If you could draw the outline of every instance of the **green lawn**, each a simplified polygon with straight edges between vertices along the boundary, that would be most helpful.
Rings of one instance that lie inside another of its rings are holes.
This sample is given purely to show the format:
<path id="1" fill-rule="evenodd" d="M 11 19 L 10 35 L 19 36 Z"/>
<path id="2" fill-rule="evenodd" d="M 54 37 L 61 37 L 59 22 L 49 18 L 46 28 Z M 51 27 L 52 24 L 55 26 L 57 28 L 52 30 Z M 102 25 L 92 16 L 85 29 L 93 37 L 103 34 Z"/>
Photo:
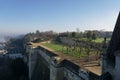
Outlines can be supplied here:
<path id="1" fill-rule="evenodd" d="M 104 40 L 104 38 L 98 38 L 94 41 L 97 43 L 102 43 Z M 107 38 L 107 42 L 110 41 L 110 38 Z"/>
<path id="2" fill-rule="evenodd" d="M 98 43 L 102 43 L 104 39 L 105 38 L 98 38 L 95 40 L 91 40 L 94 42 Z M 87 41 L 87 38 L 83 38 L 80 40 Z"/>
<path id="3" fill-rule="evenodd" d="M 97 43 L 102 43 L 104 40 L 104 38 L 97 38 L 96 40 L 92 40 Z"/>
<path id="4" fill-rule="evenodd" d="M 61 50 L 63 45 L 61 44 L 59 44 L 47 43 L 42 44 L 47 47 L 55 50 L 56 51 L 60 51 Z"/>
<path id="5" fill-rule="evenodd" d="M 82 38 L 79 40 L 87 41 L 87 38 Z"/>

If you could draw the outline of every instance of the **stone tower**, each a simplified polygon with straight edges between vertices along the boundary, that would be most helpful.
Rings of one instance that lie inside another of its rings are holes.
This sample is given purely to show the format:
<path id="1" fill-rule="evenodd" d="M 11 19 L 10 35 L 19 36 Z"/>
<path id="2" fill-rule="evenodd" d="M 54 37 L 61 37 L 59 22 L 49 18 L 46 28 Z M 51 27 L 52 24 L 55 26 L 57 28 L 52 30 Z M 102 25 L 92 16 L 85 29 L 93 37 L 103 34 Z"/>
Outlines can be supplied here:
<path id="1" fill-rule="evenodd" d="M 120 50 L 120 13 L 119 13 L 117 21 L 112 35 L 111 40 L 108 47 L 107 52 L 108 63 L 109 61 L 110 63 L 110 65 L 114 67 L 115 67 L 115 52 L 118 50 Z"/>
<path id="2" fill-rule="evenodd" d="M 110 41 L 106 52 L 104 51 L 103 55 L 102 59 L 103 57 L 102 61 L 103 59 L 102 64 L 103 62 L 102 69 L 102 73 L 103 71 L 102 76 L 102 78 L 105 78 L 101 80 L 120 80 L 120 12 L 118 16 L 118 17 L 114 30 Z"/>

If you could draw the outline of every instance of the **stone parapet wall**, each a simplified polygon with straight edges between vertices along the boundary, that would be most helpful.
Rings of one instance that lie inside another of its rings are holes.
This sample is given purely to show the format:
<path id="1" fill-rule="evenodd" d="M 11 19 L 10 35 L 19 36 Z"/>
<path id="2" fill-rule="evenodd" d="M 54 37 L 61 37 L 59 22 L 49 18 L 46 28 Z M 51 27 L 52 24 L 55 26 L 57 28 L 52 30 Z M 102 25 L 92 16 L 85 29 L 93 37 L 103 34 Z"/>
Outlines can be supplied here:
<path id="1" fill-rule="evenodd" d="M 32 59 L 30 60 L 36 60 L 36 59 L 33 58 L 35 58 L 39 58 L 39 55 L 40 56 L 42 60 L 42 63 L 43 61 L 45 65 L 46 63 L 45 68 L 47 65 L 47 69 L 49 69 L 49 76 L 46 77 L 49 77 L 50 80 L 89 80 L 90 76 L 89 78 L 89 72 L 86 70 L 82 68 L 76 64 L 70 61 L 65 59 L 61 59 L 54 51 L 48 49 L 41 46 L 31 49 L 33 50 L 35 49 L 36 51 L 30 53 L 34 53 L 32 55 L 36 54 L 37 52 L 37 57 L 29 55 Z M 40 59 L 39 60 L 37 59 L 37 61 L 38 62 L 35 64 L 41 63 L 40 60 Z M 39 68 L 37 67 L 38 68 L 34 67 L 34 72 L 36 68 L 37 69 Z M 31 67 L 30 69 L 32 69 Z M 41 69 L 40 71 L 42 71 Z M 32 74 L 31 72 L 30 74 Z M 31 63 L 32 65 L 32 62 Z"/>

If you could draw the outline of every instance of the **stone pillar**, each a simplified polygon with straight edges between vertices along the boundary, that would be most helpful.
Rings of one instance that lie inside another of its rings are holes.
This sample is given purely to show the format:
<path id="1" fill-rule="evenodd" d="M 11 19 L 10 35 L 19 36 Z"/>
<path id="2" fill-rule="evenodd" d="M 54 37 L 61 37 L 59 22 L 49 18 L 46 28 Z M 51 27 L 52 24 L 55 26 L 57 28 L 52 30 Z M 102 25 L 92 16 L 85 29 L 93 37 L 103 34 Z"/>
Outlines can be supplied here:
<path id="1" fill-rule="evenodd" d="M 50 66 L 50 80 L 63 80 L 64 74 L 64 70 L 62 69 L 64 69 L 61 63 L 59 63 L 57 64 L 56 60 L 52 60 Z"/>
<path id="2" fill-rule="evenodd" d="M 106 72 L 107 66 L 107 55 L 106 51 L 107 49 L 106 38 L 104 38 L 104 40 L 102 48 L 102 62 L 101 67 L 102 65 L 102 74 Z"/>
<path id="3" fill-rule="evenodd" d="M 29 58 L 28 57 L 28 62 L 29 74 L 29 80 L 31 80 L 31 48 L 28 54 Z"/>
<path id="4" fill-rule="evenodd" d="M 28 54 L 29 56 L 28 62 L 29 74 L 29 80 L 31 80 L 32 75 L 35 64 L 35 58 L 34 60 L 35 56 L 33 55 L 35 55 L 34 51 L 35 49 L 36 48 L 31 46 Z"/>

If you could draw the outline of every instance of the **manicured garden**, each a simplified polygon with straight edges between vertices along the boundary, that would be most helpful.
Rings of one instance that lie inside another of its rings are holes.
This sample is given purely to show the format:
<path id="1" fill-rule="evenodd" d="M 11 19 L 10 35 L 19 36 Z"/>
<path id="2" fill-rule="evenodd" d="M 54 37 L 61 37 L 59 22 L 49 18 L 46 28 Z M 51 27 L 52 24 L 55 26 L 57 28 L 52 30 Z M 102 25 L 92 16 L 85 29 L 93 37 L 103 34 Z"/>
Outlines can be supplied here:
<path id="1" fill-rule="evenodd" d="M 64 45 L 64 44 L 58 44 L 58 43 L 44 43 L 43 45 L 56 51 L 61 52 L 65 54 L 66 54 L 80 58 L 80 57 L 85 57 L 85 56 L 91 55 L 91 54 L 99 54 L 99 51 L 97 51 L 96 49 L 89 49 L 89 50 L 85 48 L 75 47 L 75 46 L 69 47 L 70 46 Z M 89 54 L 88 53 L 89 52 Z M 90 52 L 89 51 L 90 51 Z"/>

